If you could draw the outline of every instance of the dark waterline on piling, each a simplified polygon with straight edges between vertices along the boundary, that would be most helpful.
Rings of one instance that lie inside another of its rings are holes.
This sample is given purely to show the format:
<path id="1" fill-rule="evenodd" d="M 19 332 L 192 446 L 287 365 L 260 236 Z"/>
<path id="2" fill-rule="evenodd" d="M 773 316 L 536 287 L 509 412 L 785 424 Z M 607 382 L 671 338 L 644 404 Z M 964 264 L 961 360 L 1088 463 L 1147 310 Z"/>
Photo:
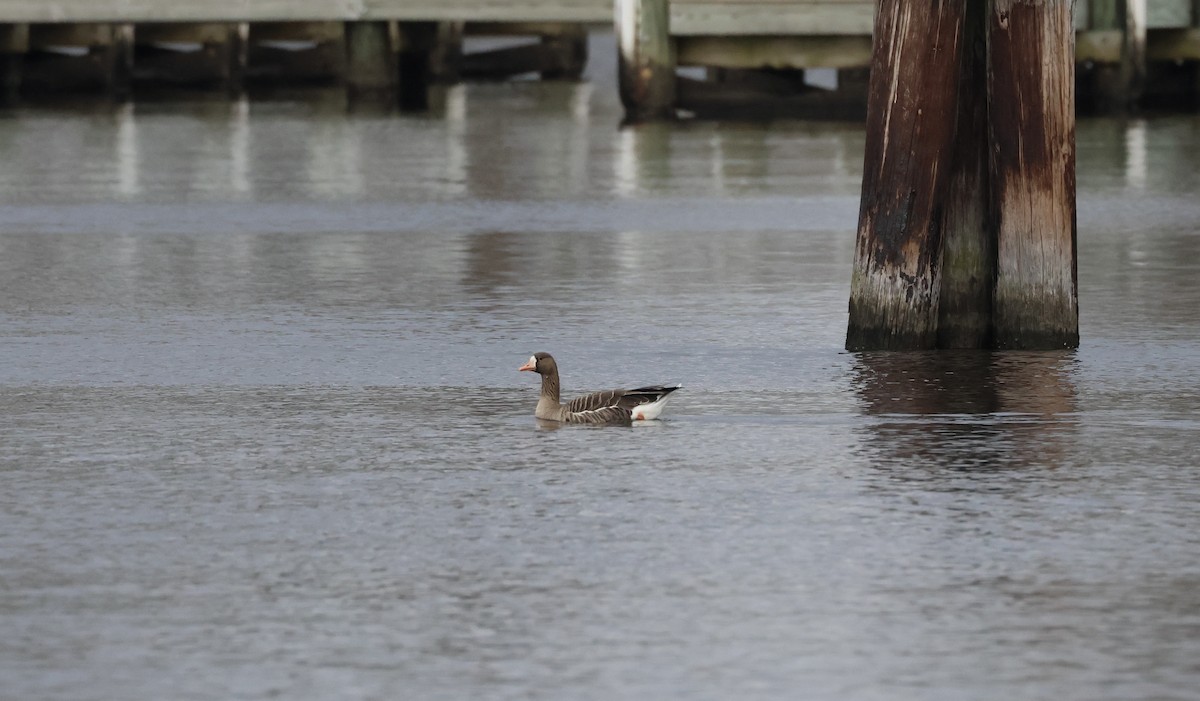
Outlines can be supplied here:
<path id="1" fill-rule="evenodd" d="M 1193 117 L 1078 124 L 1081 349 L 1070 353 L 842 353 L 864 137 L 854 124 L 701 124 L 621 130 L 613 86 L 534 84 L 457 87 L 436 117 L 345 115 L 341 99 L 137 104 L 105 112 L 20 109 L 0 118 L 0 470 L 0 584 L 0 679 L 13 699 L 196 698 L 780 698 L 801 689 L 821 698 L 1184 698 L 1197 687 L 1200 544 L 1195 533 L 1200 396 L 1200 230 L 1200 123 Z M 564 395 L 624 382 L 683 381 L 666 421 L 632 430 L 539 430 L 532 416 L 537 390 L 514 367 L 543 348 L 563 364 Z"/>

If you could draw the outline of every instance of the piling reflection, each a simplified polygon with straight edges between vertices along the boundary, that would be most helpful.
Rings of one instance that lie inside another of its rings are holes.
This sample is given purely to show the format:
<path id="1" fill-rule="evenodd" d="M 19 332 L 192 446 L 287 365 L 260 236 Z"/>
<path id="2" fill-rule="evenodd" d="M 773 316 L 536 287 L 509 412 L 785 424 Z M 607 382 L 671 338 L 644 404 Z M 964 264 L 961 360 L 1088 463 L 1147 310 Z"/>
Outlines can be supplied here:
<path id="1" fill-rule="evenodd" d="M 520 248 L 524 239 L 532 246 L 531 236 L 508 232 L 487 232 L 470 237 L 467 244 L 465 264 L 460 280 L 464 288 L 484 298 L 496 297 L 504 287 L 519 284 L 527 271 L 522 268 L 522 256 Z"/>
<path id="2" fill-rule="evenodd" d="M 632 128 L 623 129 L 616 134 L 613 181 L 616 194 L 625 197 L 631 197 L 656 188 L 656 183 L 668 180 L 671 174 L 670 127 L 662 124 L 648 124 Z"/>
<path id="3" fill-rule="evenodd" d="M 465 244 L 465 259 L 460 280 L 462 286 L 484 300 L 496 300 L 509 291 L 529 299 L 561 299 L 566 289 L 586 290 L 626 282 L 619 279 L 621 271 L 618 259 L 618 242 L 608 237 L 590 236 L 558 236 L 552 233 L 539 233 L 499 231 L 472 235 Z"/>
<path id="4" fill-rule="evenodd" d="M 1081 192 L 1095 186 L 1148 193 L 1179 192 L 1193 192 L 1200 184 L 1200 172 L 1193 166 L 1194 154 L 1186 148 L 1179 148 L 1179 144 L 1191 143 L 1200 131 L 1200 119 L 1193 115 L 1176 115 L 1151 119 L 1085 118 L 1077 122 L 1078 161 L 1077 172 Z"/>
<path id="5" fill-rule="evenodd" d="M 136 125 L 131 104 L 123 104 L 116 111 L 116 124 L 114 144 L 114 161 L 116 165 L 116 192 L 124 197 L 135 196 L 142 190 L 139 180 L 140 172 L 140 158 L 136 136 Z"/>
<path id="6" fill-rule="evenodd" d="M 874 463 L 904 470 L 943 468 L 962 470 L 993 470 L 1060 467 L 1075 433 L 1076 393 L 1072 376 L 1075 360 L 1072 352 L 1016 353 L 969 352 L 923 352 L 919 353 L 864 353 L 856 356 L 852 383 L 865 413 L 878 419 L 868 425 L 865 443 Z"/>

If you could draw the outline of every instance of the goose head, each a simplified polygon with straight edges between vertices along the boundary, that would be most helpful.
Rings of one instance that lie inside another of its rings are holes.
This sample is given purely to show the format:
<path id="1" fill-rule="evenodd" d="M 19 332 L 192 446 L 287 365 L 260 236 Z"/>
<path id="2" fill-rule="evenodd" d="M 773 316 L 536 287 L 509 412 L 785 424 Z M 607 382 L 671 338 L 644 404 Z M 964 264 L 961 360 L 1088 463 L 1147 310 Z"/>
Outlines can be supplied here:
<path id="1" fill-rule="evenodd" d="M 546 376 L 555 374 L 557 370 L 555 361 L 550 354 L 543 352 L 538 352 L 533 355 L 524 365 L 519 368 L 519 371 L 528 371 L 535 372 L 540 375 Z"/>

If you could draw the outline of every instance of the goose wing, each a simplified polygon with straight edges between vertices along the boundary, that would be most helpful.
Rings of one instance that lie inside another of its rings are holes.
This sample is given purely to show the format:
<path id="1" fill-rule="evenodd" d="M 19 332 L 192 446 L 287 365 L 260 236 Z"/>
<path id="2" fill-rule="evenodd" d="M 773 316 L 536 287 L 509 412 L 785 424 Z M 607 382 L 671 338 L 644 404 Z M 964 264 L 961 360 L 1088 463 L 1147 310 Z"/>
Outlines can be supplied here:
<path id="1" fill-rule="evenodd" d="M 627 422 L 632 420 L 635 408 L 644 405 L 657 405 L 652 416 L 657 416 L 664 398 L 681 386 L 654 385 L 628 390 L 619 389 L 600 391 L 574 398 L 566 407 L 569 421 L 579 423 L 604 423 Z"/>
<path id="2" fill-rule="evenodd" d="M 658 402 L 682 386 L 678 385 L 653 385 L 624 391 L 620 404 L 631 409 L 639 405 Z"/>
<path id="3" fill-rule="evenodd" d="M 594 392 L 574 398 L 567 404 L 567 410 L 571 412 L 579 412 L 594 411 L 622 405 L 622 399 L 626 394 L 626 390 L 619 389 Z"/>
<path id="4" fill-rule="evenodd" d="M 567 413 L 564 420 L 569 423 L 584 424 L 627 424 L 632 422 L 632 415 L 629 409 L 614 405 L 595 409 Z"/>
<path id="5" fill-rule="evenodd" d="M 596 392 L 577 397 L 567 404 L 567 421 L 574 423 L 626 423 L 631 421 L 631 409 L 633 405 L 628 404 L 626 390 L 615 389 Z"/>
<path id="6" fill-rule="evenodd" d="M 571 412 L 579 412 L 599 410 L 608 407 L 615 406 L 631 410 L 638 405 L 656 402 L 678 389 L 681 385 L 654 385 L 629 390 L 617 389 L 600 391 L 580 396 L 573 399 L 567 404 L 567 410 Z"/>

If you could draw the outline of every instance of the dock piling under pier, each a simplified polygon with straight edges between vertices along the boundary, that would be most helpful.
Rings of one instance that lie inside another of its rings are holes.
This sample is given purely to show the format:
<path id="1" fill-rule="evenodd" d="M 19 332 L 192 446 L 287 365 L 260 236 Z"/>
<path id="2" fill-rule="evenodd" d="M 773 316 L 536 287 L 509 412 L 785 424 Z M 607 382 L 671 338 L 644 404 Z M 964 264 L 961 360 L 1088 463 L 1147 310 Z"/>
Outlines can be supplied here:
<path id="1" fill-rule="evenodd" d="M 55 0 L 51 2 L 0 0 L 0 99 L 13 100 L 42 91 L 89 91 L 121 96 L 133 85 L 171 84 L 197 88 L 220 86 L 237 93 L 245 82 L 256 86 L 345 85 L 351 94 L 382 91 L 415 105 L 422 85 L 470 79 L 499 80 L 533 73 L 543 79 L 579 80 L 587 62 L 588 28 L 613 26 L 619 58 L 619 89 L 630 120 L 672 119 L 682 114 L 725 117 L 864 117 L 867 85 L 860 74 L 869 67 L 876 0 L 467 0 L 367 0 L 344 4 L 319 0 L 207 0 L 201 4 L 172 0 Z M 1195 107 L 1200 97 L 1200 0 L 1075 0 L 1073 10 L 1079 102 L 1083 109 L 1122 111 L 1144 107 Z M 837 72 L 836 88 L 814 79 L 814 68 Z M 503 39 L 485 50 L 463 53 L 484 36 Z M 387 27 L 388 50 L 383 48 L 382 27 Z"/>
<path id="2" fill-rule="evenodd" d="M 17 102 L 20 90 L 24 55 L 29 51 L 29 24 L 0 24 L 0 105 Z"/>
<path id="3" fill-rule="evenodd" d="M 143 85 L 159 83 L 192 87 L 224 86 L 236 93 L 246 81 L 259 86 L 342 82 L 352 96 L 383 93 L 395 95 L 402 106 L 422 110 L 430 84 L 459 81 L 463 76 L 504 77 L 534 71 L 544 79 L 579 80 L 587 59 L 587 25 L 611 24 L 612 0 L 520 0 L 506 4 L 473 0 L 373 0 L 365 4 L 331 3 L 320 0 L 285 0 L 269 3 L 247 3 L 243 0 L 207 0 L 203 4 L 161 0 L 133 3 L 122 0 L 61 0 L 49 3 L 0 0 L 0 97 L 7 101 L 49 90 L 104 90 L 116 96 L 127 93 L 132 79 Z M 463 54 L 464 37 L 468 32 L 509 35 L 524 32 L 532 41 L 528 50 L 470 57 Z"/>

